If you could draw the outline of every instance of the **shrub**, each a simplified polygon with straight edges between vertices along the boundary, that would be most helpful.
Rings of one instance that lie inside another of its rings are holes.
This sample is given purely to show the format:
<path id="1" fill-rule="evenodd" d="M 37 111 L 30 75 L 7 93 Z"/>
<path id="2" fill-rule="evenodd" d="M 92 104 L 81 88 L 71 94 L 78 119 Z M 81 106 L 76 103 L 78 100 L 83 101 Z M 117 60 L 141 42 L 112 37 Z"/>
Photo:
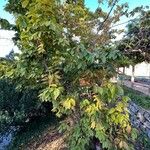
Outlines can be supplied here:
<path id="1" fill-rule="evenodd" d="M 37 109 L 39 109 L 41 104 L 41 103 L 38 99 L 37 95 L 38 91 L 36 90 L 26 90 L 21 92 L 16 90 L 16 85 L 8 80 L 8 79 L 6 80 L 0 80 L 0 119 L 0 129 L 2 130 L 9 126 L 10 125 L 14 125 L 21 124 L 26 121 L 29 117 L 33 115 L 33 113 L 37 112 Z"/>

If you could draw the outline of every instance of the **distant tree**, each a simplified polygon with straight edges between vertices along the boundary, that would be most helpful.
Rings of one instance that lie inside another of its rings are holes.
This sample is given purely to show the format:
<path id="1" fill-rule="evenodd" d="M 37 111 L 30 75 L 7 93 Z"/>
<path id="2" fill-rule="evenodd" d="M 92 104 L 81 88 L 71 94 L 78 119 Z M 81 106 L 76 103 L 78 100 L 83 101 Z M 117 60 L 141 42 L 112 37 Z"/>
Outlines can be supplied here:
<path id="1" fill-rule="evenodd" d="M 128 25 L 128 29 L 124 38 L 124 39 L 121 40 L 119 44 L 118 49 L 123 52 L 125 56 L 126 56 L 131 60 L 132 70 L 132 80 L 134 83 L 134 70 L 135 70 L 134 66 L 139 63 L 146 61 L 146 62 L 150 62 L 150 25 L 150 11 L 145 11 L 139 7 L 140 8 L 134 9 L 139 11 L 137 12 L 140 12 L 140 17 L 136 19 L 129 24 Z M 134 13 L 134 11 L 131 12 Z"/>

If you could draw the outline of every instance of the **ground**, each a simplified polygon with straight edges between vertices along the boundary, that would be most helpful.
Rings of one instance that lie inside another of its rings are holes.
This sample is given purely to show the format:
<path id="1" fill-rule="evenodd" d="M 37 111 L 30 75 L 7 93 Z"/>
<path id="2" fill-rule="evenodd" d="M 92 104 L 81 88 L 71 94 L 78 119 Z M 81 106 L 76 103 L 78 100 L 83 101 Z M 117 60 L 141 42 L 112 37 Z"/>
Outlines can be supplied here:
<path id="1" fill-rule="evenodd" d="M 37 141 L 30 141 L 27 146 L 28 147 L 23 149 L 25 150 L 66 150 L 66 145 L 64 141 L 64 135 L 63 135 L 59 133 L 58 132 L 56 129 L 51 130 L 50 128 L 49 130 L 48 130 L 42 135 L 41 136 Z"/>
<path id="2" fill-rule="evenodd" d="M 133 87 L 132 86 L 132 82 L 126 80 L 125 82 L 124 80 L 124 85 L 125 85 L 130 88 L 134 88 L 133 89 L 143 93 L 148 96 L 150 96 L 149 85 L 150 87 L 150 85 L 147 84 L 134 82 Z"/>

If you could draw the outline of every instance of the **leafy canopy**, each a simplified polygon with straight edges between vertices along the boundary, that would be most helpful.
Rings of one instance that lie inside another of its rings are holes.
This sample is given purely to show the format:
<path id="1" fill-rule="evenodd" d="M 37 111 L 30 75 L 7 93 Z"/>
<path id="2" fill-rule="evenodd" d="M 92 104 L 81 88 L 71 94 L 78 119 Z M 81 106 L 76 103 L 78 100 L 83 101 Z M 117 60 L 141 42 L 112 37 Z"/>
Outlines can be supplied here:
<path id="1" fill-rule="evenodd" d="M 150 41 L 149 37 L 150 33 L 150 11 L 145 9 L 141 7 L 141 9 L 139 6 L 139 9 L 135 9 L 135 10 L 131 12 L 131 14 L 137 11 L 139 14 L 140 12 L 140 17 L 134 20 L 128 25 L 128 29 L 126 35 L 124 39 L 120 41 L 119 46 L 118 45 L 119 50 L 123 51 L 124 54 L 132 60 L 134 64 L 136 64 L 145 61 L 149 62 L 150 60 Z"/>
<path id="2" fill-rule="evenodd" d="M 6 10 L 15 15 L 16 19 L 16 26 L 18 33 L 17 44 L 21 52 L 16 58 L 13 64 L 6 64 L 9 69 L 7 72 L 2 67 L 3 77 L 7 77 L 17 79 L 19 88 L 24 89 L 39 87 L 39 96 L 42 101 L 50 101 L 53 105 L 52 111 L 54 111 L 58 117 L 65 116 L 64 123 L 61 124 L 60 129 L 62 131 L 69 131 L 69 146 L 71 150 L 85 149 L 92 137 L 96 137 L 102 145 L 103 148 L 112 149 L 124 148 L 125 149 L 132 149 L 132 146 L 127 144 L 128 138 L 131 134 L 133 140 L 136 136 L 135 130 L 131 131 L 127 106 L 128 97 L 124 96 L 123 91 L 120 86 L 110 83 L 109 84 L 109 79 L 115 75 L 118 62 L 121 62 L 125 57 L 116 49 L 112 42 L 114 35 L 117 31 L 111 28 L 113 24 L 120 20 L 118 19 L 127 12 L 127 4 L 118 5 L 118 0 L 108 0 L 107 2 L 109 11 L 107 12 L 102 10 L 101 6 L 103 1 L 99 1 L 99 8 L 94 12 L 90 12 L 88 8 L 85 7 L 83 0 L 71 0 L 67 1 L 53 0 L 18 0 L 18 3 L 14 3 L 14 0 L 9 0 L 6 6 Z"/>

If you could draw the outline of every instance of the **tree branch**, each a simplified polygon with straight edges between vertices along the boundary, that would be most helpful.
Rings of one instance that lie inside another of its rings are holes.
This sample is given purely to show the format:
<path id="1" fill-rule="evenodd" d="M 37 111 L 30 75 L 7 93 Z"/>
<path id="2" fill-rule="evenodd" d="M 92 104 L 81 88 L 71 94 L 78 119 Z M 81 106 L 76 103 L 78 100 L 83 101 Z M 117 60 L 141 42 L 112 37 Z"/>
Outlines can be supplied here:
<path id="1" fill-rule="evenodd" d="M 98 33 L 102 28 L 105 22 L 106 22 L 110 15 L 118 0 L 115 0 L 109 12 L 104 20 L 99 27 L 97 31 L 97 35 Z"/>

